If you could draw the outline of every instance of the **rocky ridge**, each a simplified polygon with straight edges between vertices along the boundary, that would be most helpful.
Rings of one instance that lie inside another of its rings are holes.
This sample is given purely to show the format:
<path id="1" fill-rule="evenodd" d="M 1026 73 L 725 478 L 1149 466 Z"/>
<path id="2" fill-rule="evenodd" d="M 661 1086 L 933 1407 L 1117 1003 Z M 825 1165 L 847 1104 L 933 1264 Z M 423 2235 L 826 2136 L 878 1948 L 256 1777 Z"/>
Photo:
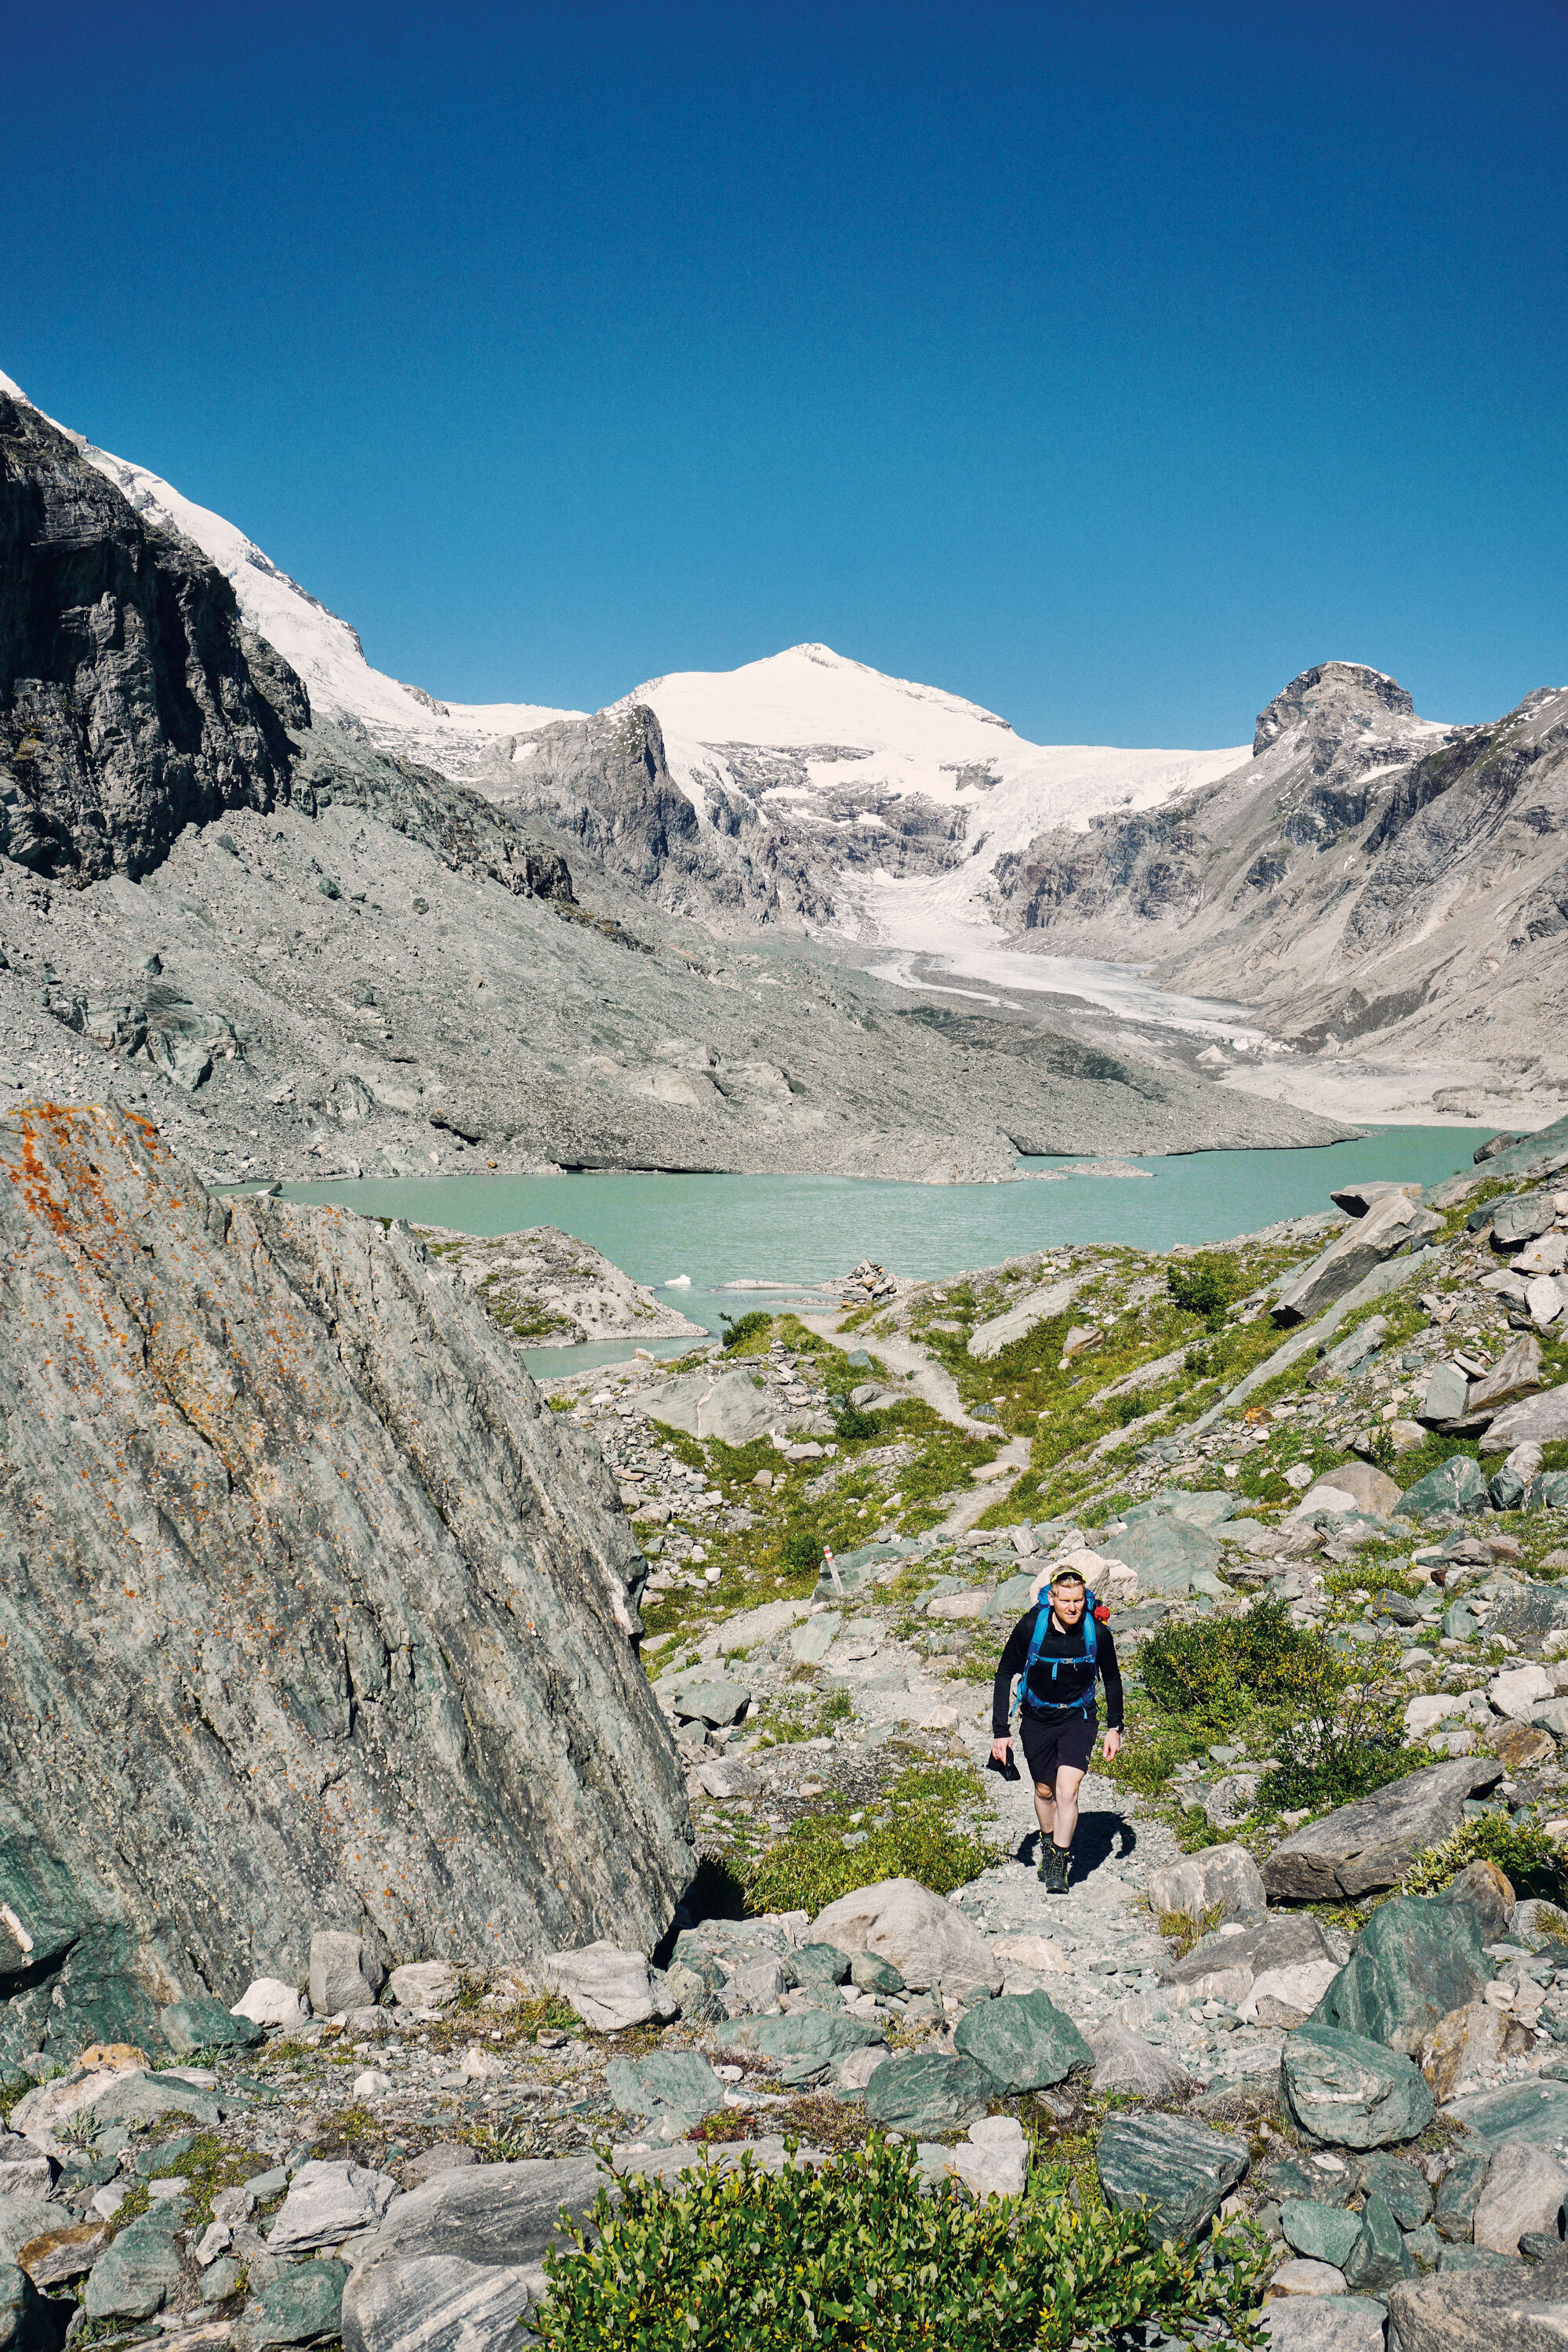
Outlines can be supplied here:
<path id="1" fill-rule="evenodd" d="M 1562 832 L 1568 820 L 1568 689 L 1541 688 L 1492 725 L 1445 728 L 1418 719 L 1403 688 L 1361 665 L 1327 662 L 1302 674 L 1259 715 L 1252 761 L 1217 782 L 1138 813 L 1093 816 L 1083 833 L 1057 828 L 997 866 L 998 900 L 1005 919 L 1053 951 L 1122 956 L 1140 939 L 1163 986 L 1245 1001 L 1296 1054 L 1327 1065 L 1315 1094 L 1298 1070 L 1263 1078 L 1220 1045 L 1205 1048 L 1209 1066 L 1257 1087 L 1281 1085 L 1308 1100 L 1334 1087 L 1347 1102 L 1381 1076 L 1408 1102 L 1421 1072 L 1435 1073 L 1426 1097 L 1436 1112 L 1485 1114 L 1488 1093 L 1549 1117 L 1568 1078 L 1552 1045 L 1558 984 L 1552 943 L 1565 919 Z"/>

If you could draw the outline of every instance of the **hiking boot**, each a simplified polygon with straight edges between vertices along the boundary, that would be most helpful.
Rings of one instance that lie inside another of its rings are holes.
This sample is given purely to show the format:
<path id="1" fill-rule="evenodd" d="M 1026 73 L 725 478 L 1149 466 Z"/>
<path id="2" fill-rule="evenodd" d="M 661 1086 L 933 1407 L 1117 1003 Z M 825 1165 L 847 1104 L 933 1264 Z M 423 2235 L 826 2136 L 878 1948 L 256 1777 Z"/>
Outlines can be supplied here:
<path id="1" fill-rule="evenodd" d="M 1042 1859 L 1040 1874 L 1048 1894 L 1066 1894 L 1068 1890 L 1070 1872 L 1070 1851 L 1058 1848 L 1053 1843 L 1047 1845 Z"/>

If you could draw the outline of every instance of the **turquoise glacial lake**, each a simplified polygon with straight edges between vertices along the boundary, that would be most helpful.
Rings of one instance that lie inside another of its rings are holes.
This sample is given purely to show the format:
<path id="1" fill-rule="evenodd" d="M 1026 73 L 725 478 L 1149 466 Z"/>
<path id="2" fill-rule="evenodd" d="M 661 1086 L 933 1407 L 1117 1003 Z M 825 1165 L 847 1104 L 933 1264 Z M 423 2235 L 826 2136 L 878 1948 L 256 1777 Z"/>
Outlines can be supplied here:
<path id="1" fill-rule="evenodd" d="M 802 1300 L 867 1256 L 904 1277 L 940 1278 L 1062 1244 L 1100 1241 L 1159 1251 L 1178 1244 L 1215 1243 L 1329 1204 L 1329 1192 L 1350 1180 L 1381 1177 L 1431 1184 L 1468 1165 L 1486 1131 L 1473 1127 L 1383 1127 L 1354 1141 L 1314 1149 L 1218 1152 L 1117 1161 L 1141 1173 L 1121 1177 L 1081 1172 L 1098 1163 L 1066 1160 L 1021 1160 L 1019 1182 L 940 1186 L 816 1176 L 663 1175 L 613 1172 L 550 1177 L 482 1173 L 288 1185 L 284 1196 L 489 1236 L 549 1223 L 591 1244 L 640 1282 L 663 1287 L 659 1295 L 712 1331 L 721 1316 Z M 549 1375 L 626 1357 L 627 1345 L 528 1351 L 531 1369 Z"/>

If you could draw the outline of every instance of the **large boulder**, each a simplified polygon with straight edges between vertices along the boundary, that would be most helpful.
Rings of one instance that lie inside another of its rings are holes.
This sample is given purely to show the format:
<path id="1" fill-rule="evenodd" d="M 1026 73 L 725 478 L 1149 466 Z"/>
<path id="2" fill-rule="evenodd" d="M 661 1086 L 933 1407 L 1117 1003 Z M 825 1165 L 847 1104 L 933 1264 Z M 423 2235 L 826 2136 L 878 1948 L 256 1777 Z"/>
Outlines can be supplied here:
<path id="1" fill-rule="evenodd" d="M 1510 1403 L 1494 1416 L 1480 1441 L 1479 1451 L 1485 1458 L 1509 1454 L 1516 1447 L 1529 1443 L 1543 1448 L 1568 1440 L 1568 1381 Z"/>
<path id="2" fill-rule="evenodd" d="M 1409 1250 L 1426 1235 L 1441 1229 L 1443 1220 L 1401 1190 L 1383 1194 L 1281 1292 L 1272 1312 L 1277 1324 L 1289 1325 L 1310 1320 L 1362 1281 L 1391 1256 Z"/>
<path id="3" fill-rule="evenodd" d="M 1095 2065 L 1095 2053 L 1072 2021 L 1056 2007 L 1042 1991 L 979 2001 L 968 2011 L 955 2030 L 952 2045 L 959 2054 L 976 2061 L 990 2076 L 998 2095 L 1011 2096 L 1047 2087 L 1063 2080 L 1076 2067 L 1089 2069 Z"/>
<path id="4" fill-rule="evenodd" d="M 1296 2294 L 1272 2300 L 1266 2306 L 1263 2322 L 1268 2333 L 1268 2352 L 1384 2352 L 1384 2305 L 1375 2298 L 1363 2295 L 1307 2294 Z"/>
<path id="5" fill-rule="evenodd" d="M 1152 1874 L 1149 1884 L 1149 1906 L 1156 1916 L 1172 1915 L 1197 1922 L 1216 1910 L 1220 1922 L 1234 1920 L 1247 1923 L 1261 1921 L 1267 1907 L 1264 1883 L 1253 1856 L 1238 1843 L 1205 1848 Z"/>
<path id="6" fill-rule="evenodd" d="M 1365 1462 L 1346 1462 L 1323 1474 L 1309 1490 L 1291 1517 L 1302 1520 L 1321 1508 L 1342 1513 L 1353 1510 L 1370 1517 L 1387 1517 L 1398 1499 L 1401 1489 L 1386 1473 Z"/>
<path id="7" fill-rule="evenodd" d="M 58 2352 L 63 2335 L 58 2306 L 39 2294 L 27 2273 L 12 2263 L 0 2263 L 0 2352 Z"/>
<path id="8" fill-rule="evenodd" d="M 1276 1847 L 1264 1865 L 1261 1878 L 1270 1898 L 1277 1901 L 1352 1901 L 1396 1883 L 1418 1853 L 1453 1832 L 1462 1819 L 1465 1800 L 1488 1793 L 1504 1776 L 1501 1762 L 1489 1756 L 1473 1756 L 1423 1769 L 1294 1832 Z"/>
<path id="9" fill-rule="evenodd" d="M 1326 1962 L 1337 1969 L 1344 1956 L 1330 1941 L 1318 1917 L 1310 1912 L 1276 1911 L 1247 1926 L 1228 1924 L 1201 1937 L 1183 1960 L 1165 1960 L 1158 1968 L 1163 1982 L 1189 1983 L 1216 1969 L 1247 1968 L 1258 1978 L 1271 1972 Z"/>
<path id="10" fill-rule="evenodd" d="M 1517 1248 L 1547 1232 L 1553 1223 L 1556 1213 L 1552 1195 L 1545 1191 L 1518 1193 L 1497 1202 L 1491 1215 L 1491 1236 L 1496 1244 L 1503 1248 Z"/>
<path id="11" fill-rule="evenodd" d="M 330 2257 L 288 2267 L 245 2306 L 246 2336 L 256 2352 L 268 2352 L 268 2347 L 310 2344 L 340 2335 L 343 2293 L 349 2274 L 348 2264 Z"/>
<path id="12" fill-rule="evenodd" d="M 606 2088 L 612 2103 L 621 2114 L 658 2117 L 670 2115 L 691 2124 L 723 2106 L 724 2092 L 708 2059 L 699 2051 L 657 2051 L 641 2059 L 612 2058 L 606 2070 Z"/>
<path id="13" fill-rule="evenodd" d="M 43 1963 L 58 1949 L 58 1990 L 92 1981 L 87 2007 L 45 1993 L 38 2026 L 66 2061 L 91 2039 L 153 2041 L 117 2031 L 104 1989 L 159 1986 L 164 2007 L 205 1990 L 232 2004 L 258 1976 L 301 1983 L 313 1928 L 331 1928 L 437 1957 L 500 1948 L 524 1957 L 597 1934 L 651 1949 L 691 1875 L 690 1821 L 679 1761 L 638 1660 L 633 1597 L 646 1569 L 600 1459 L 548 1412 L 506 1335 L 406 1230 L 331 1208 L 212 1196 L 143 1121 L 117 1110 L 20 1108 L 0 1122 L 0 1238 L 11 1318 L 0 1372 L 10 1475 L 0 1493 L 0 1710 L 13 1735 L 0 1822 L 0 1890 Z M 157 2033 L 157 2016 L 127 2012 L 114 2021 Z M 122 1939 L 117 1959 L 87 1929 Z"/>
<path id="14" fill-rule="evenodd" d="M 1185 2099 L 1191 2093 L 1193 2083 L 1184 2068 L 1164 2051 L 1112 2019 L 1094 2030 L 1087 2038 L 1095 2062 L 1090 2087 L 1097 2095 L 1119 2094 L 1152 2105 L 1169 2099 Z"/>
<path id="15" fill-rule="evenodd" d="M 97 2261 L 89 2277 L 84 2301 L 88 2321 L 146 2320 L 162 2309 L 168 2295 L 179 2287 L 183 2274 L 176 2237 L 184 2220 L 184 2200 L 176 2196 L 153 2205 L 126 2226 Z"/>
<path id="16" fill-rule="evenodd" d="M 1281 2052 L 1280 2087 L 1286 2109 L 1303 2134 L 1312 2139 L 1360 2149 L 1384 2147 L 1415 2137 L 1431 2121 L 1436 2108 L 1431 2090 L 1410 2059 L 1371 2041 L 1313 2021 L 1288 2034 Z"/>
<path id="17" fill-rule="evenodd" d="M 780 1417 L 779 1404 L 742 1368 L 687 1374 L 642 1393 L 637 1400 L 637 1409 L 651 1420 L 699 1439 L 716 1440 L 739 1448 L 765 1434 Z"/>
<path id="18" fill-rule="evenodd" d="M 531 2297 L 546 2288 L 540 2263 L 546 2248 L 562 2242 L 561 2210 L 579 2221 L 591 2210 L 604 2179 L 593 2157 L 530 2160 L 444 2171 L 399 2200 L 359 2258 L 344 2290 L 342 2315 L 343 2352 L 509 2352 Z"/>
<path id="19" fill-rule="evenodd" d="M 1314 2013 L 1315 2021 L 1413 2054 L 1439 2019 L 1479 1998 L 1493 1971 L 1483 1953 L 1483 1934 L 1473 1908 L 1436 1898 L 1400 1897 L 1378 1906 L 1359 1936 L 1348 1963 L 1325 1990 Z"/>
<path id="20" fill-rule="evenodd" d="M 1568 2280 L 1558 2263 L 1532 2268 L 1514 2262 L 1453 2273 L 1446 2267 L 1435 2275 L 1399 2284 L 1387 2294 L 1388 2352 L 1560 2352 L 1568 2332 Z"/>
<path id="21" fill-rule="evenodd" d="M 1160 2231 L 1190 2242 L 1213 2219 L 1224 2200 L 1247 2174 L 1248 2157 L 1245 2142 L 1180 2116 L 1150 2113 L 1113 2116 L 1102 2128 L 1096 2147 L 1097 2170 L 1106 2200 L 1119 2210 L 1145 2209 Z"/>
<path id="22" fill-rule="evenodd" d="M 999 1993 L 1005 1975 L 986 1942 L 954 1907 L 910 1878 L 895 1878 L 855 1891 L 826 1907 L 811 1924 L 810 1939 L 828 1943 L 851 1955 L 865 1950 L 892 1965 L 913 1990 L 937 1987 L 942 1994 L 963 2000 L 983 1986 Z"/>

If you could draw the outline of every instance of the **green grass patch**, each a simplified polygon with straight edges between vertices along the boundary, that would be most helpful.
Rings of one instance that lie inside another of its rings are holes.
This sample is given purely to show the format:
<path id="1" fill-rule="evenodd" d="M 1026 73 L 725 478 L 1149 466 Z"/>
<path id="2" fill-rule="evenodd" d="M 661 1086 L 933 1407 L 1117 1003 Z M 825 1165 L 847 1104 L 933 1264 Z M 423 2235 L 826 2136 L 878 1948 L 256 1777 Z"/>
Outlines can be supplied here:
<path id="1" fill-rule="evenodd" d="M 987 1843 L 972 1819 L 985 1804 L 980 1778 L 973 1766 L 921 1764 L 902 1770 L 887 1793 L 879 1819 L 835 1794 L 818 1812 L 800 1819 L 747 1870 L 747 1904 L 755 1912 L 805 1909 L 814 1915 L 826 1905 L 858 1887 L 896 1876 L 909 1876 L 944 1896 L 1002 1857 L 1002 1850 Z"/>

